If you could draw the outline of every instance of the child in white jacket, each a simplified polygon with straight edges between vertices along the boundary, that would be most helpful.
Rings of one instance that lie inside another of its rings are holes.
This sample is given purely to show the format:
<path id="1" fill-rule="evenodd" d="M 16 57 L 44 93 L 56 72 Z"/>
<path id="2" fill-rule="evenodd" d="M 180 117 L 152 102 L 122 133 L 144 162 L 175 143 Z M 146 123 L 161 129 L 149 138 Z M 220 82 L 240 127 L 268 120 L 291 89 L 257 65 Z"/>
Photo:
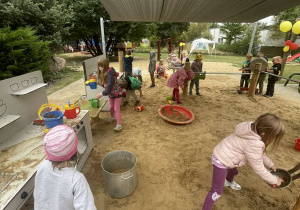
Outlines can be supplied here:
<path id="1" fill-rule="evenodd" d="M 48 132 L 44 138 L 43 142 L 44 148 L 47 158 L 47 160 L 42 161 L 38 168 L 35 179 L 34 198 L 34 209 L 39 210 L 96 210 L 93 196 L 88 183 L 83 174 L 76 170 L 77 162 L 77 151 L 78 139 L 76 133 L 72 128 L 66 125 L 57 125 Z"/>
<path id="2" fill-rule="evenodd" d="M 272 114 L 267 113 L 257 118 L 256 122 L 244 122 L 237 125 L 235 129 L 235 133 L 225 138 L 214 148 L 212 156 L 213 172 L 213 180 L 211 189 L 206 198 L 204 203 L 203 210 L 210 210 L 214 204 L 215 201 L 222 195 L 224 185 L 236 190 L 241 190 L 241 186 L 234 181 L 234 177 L 238 174 L 238 170 L 236 168 L 244 165 L 248 162 L 254 171 L 256 173 L 263 179 L 270 184 L 280 186 L 283 180 L 272 175 L 265 167 L 270 168 L 276 172 L 276 168 L 274 164 L 266 155 L 266 148 L 272 146 L 271 151 L 277 148 L 280 141 L 285 132 L 285 129 L 279 117 Z"/>

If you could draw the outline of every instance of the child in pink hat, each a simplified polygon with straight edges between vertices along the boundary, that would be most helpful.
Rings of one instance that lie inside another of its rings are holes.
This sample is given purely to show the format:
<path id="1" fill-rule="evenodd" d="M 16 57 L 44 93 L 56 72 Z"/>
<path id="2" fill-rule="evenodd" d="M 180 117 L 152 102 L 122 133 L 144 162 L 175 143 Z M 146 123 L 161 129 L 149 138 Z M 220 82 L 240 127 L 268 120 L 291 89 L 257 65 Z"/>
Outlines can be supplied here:
<path id="1" fill-rule="evenodd" d="M 66 125 L 58 125 L 51 129 L 44 138 L 43 143 L 44 149 L 46 153 L 47 160 L 42 161 L 38 168 L 35 179 L 34 198 L 34 208 L 37 209 L 51 210 L 56 209 L 87 209 L 92 210 L 96 209 L 93 196 L 88 183 L 83 174 L 76 170 L 77 162 L 77 150 L 78 140 L 75 131 L 70 127 Z"/>

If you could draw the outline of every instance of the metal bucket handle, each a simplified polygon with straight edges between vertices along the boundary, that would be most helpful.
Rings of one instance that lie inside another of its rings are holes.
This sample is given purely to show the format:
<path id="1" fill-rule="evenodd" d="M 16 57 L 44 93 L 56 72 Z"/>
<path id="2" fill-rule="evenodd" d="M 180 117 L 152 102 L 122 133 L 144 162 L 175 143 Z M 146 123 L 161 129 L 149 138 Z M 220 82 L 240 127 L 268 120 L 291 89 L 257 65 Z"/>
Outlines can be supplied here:
<path id="1" fill-rule="evenodd" d="M 133 174 L 131 173 L 129 174 L 131 175 L 125 178 L 124 175 L 123 173 L 122 175 L 122 180 L 126 180 L 132 178 L 133 176 Z"/>
<path id="2" fill-rule="evenodd" d="M 300 163 L 298 163 L 295 167 L 287 171 L 290 173 L 291 174 L 299 170 L 300 168 Z M 300 173 L 299 173 L 296 175 L 292 176 L 292 181 L 296 180 L 296 179 L 300 178 Z"/>

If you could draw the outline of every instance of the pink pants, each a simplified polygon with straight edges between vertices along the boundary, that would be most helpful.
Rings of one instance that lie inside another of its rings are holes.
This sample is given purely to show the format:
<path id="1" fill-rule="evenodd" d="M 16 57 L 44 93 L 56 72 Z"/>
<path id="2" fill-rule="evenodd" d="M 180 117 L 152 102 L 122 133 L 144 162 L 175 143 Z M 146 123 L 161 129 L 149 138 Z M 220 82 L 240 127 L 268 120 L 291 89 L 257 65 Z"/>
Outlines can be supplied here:
<path id="1" fill-rule="evenodd" d="M 179 97 L 179 89 L 175 88 L 173 90 L 173 99 L 174 99 L 178 102 L 180 102 Z"/>
<path id="2" fill-rule="evenodd" d="M 110 108 L 111 118 L 114 118 L 115 112 L 116 114 L 117 125 L 121 125 L 121 116 L 120 107 L 122 99 L 122 97 L 117 98 L 113 98 L 109 97 L 109 104 Z"/>

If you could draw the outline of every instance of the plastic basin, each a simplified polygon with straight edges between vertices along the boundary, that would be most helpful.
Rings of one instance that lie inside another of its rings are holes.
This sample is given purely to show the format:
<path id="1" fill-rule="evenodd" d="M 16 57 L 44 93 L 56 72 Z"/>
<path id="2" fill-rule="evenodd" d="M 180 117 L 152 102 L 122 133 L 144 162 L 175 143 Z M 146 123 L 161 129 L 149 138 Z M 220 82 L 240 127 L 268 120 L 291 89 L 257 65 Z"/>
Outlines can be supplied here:
<path id="1" fill-rule="evenodd" d="M 47 112 L 42 115 L 42 119 L 44 120 L 45 124 L 46 125 L 48 129 L 52 128 L 58 125 L 62 125 L 63 123 L 63 119 L 64 113 L 61 111 L 49 111 L 51 112 Z"/>
<path id="2" fill-rule="evenodd" d="M 161 106 L 158 110 L 158 114 L 165 120 L 171 123 L 176 124 L 188 124 L 194 121 L 195 117 L 193 113 L 188 109 L 187 108 L 175 105 L 163 105 L 165 106 Z"/>

